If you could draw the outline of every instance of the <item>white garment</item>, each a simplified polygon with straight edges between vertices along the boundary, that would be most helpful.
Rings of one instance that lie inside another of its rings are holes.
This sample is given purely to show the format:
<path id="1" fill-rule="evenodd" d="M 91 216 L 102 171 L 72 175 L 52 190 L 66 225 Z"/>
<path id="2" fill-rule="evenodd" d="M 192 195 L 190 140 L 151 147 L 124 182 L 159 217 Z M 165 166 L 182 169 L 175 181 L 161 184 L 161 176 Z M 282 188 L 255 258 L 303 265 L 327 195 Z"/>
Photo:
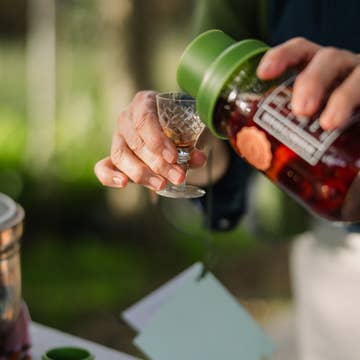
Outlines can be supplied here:
<path id="1" fill-rule="evenodd" d="M 360 360 L 360 234 L 354 233 L 347 233 L 342 229 L 326 223 L 316 226 L 314 232 L 301 235 L 294 241 L 291 258 L 292 275 L 297 317 L 297 336 L 299 352 L 299 360 Z"/>

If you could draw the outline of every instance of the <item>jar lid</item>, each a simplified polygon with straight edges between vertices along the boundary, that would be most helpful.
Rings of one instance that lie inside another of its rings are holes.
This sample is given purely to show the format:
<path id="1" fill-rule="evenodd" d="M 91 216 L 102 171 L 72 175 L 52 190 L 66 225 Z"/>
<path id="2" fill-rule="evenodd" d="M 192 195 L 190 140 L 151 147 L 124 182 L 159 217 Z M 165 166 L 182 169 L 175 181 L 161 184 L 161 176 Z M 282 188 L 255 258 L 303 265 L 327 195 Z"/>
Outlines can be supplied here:
<path id="1" fill-rule="evenodd" d="M 57 347 L 59 348 L 54 348 L 47 351 L 47 352 L 42 355 L 42 360 L 63 360 L 67 359 L 78 360 L 93 360 L 95 359 L 94 355 L 90 353 L 87 349 L 76 347 Z"/>
<path id="2" fill-rule="evenodd" d="M 22 222 L 24 218 L 24 211 L 21 206 L 20 206 L 13 200 L 5 194 L 0 193 L 0 232 L 12 228 Z"/>
<path id="3" fill-rule="evenodd" d="M 187 46 L 180 60 L 177 72 L 177 82 L 182 89 L 197 99 L 197 110 L 201 119 L 216 136 L 223 137 L 217 132 L 213 122 L 213 116 L 216 104 L 226 84 L 244 63 L 253 57 L 257 55 L 265 53 L 270 47 L 259 40 L 250 39 L 237 42 L 232 38 L 220 30 L 209 30 L 196 38 Z"/>

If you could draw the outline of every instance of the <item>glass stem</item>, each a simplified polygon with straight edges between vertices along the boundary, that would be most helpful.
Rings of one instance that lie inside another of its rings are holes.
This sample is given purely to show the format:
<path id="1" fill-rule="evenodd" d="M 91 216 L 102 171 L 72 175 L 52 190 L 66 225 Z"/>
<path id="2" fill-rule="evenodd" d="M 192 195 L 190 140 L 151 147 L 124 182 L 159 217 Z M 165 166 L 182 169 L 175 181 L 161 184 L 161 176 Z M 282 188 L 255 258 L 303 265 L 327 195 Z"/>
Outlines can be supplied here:
<path id="1" fill-rule="evenodd" d="M 180 148 L 178 147 L 177 149 L 178 153 L 177 164 L 181 166 L 184 170 L 186 175 L 188 168 L 188 163 L 190 159 L 191 148 Z M 181 185 L 179 185 L 179 188 L 185 188 L 186 184 L 186 176 L 185 179 Z"/>

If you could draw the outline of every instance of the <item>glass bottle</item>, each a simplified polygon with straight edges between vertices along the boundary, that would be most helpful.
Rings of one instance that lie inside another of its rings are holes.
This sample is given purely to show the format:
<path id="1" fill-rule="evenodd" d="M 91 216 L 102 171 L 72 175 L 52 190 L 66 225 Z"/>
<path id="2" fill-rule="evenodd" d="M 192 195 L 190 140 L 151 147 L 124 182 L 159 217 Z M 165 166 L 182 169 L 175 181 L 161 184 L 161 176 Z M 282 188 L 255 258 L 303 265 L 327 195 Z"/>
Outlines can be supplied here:
<path id="1" fill-rule="evenodd" d="M 21 278 L 20 255 L 20 240 L 23 230 L 23 226 L 24 212 L 22 208 L 6 195 L 0 193 L 0 360 L 5 359 L 29 359 L 29 353 L 30 343 L 28 326 L 30 321 L 29 315 L 26 306 L 21 297 Z"/>
<path id="2" fill-rule="evenodd" d="M 360 181 L 359 177 L 360 159 L 360 112 L 354 114 L 347 127 L 333 131 L 325 131 L 320 127 L 318 114 L 312 117 L 300 117 L 293 114 L 291 108 L 292 87 L 296 76 L 295 71 L 289 71 L 278 79 L 271 81 L 263 81 L 256 77 L 256 69 L 262 57 L 269 47 L 259 40 L 246 40 L 237 42 L 219 30 L 211 30 L 196 38 L 186 49 L 179 64 L 177 78 L 181 88 L 197 99 L 197 109 L 202 120 L 216 136 L 229 139 L 235 151 L 250 164 L 313 213 L 330 221 L 343 222 L 351 222 L 360 221 Z"/>

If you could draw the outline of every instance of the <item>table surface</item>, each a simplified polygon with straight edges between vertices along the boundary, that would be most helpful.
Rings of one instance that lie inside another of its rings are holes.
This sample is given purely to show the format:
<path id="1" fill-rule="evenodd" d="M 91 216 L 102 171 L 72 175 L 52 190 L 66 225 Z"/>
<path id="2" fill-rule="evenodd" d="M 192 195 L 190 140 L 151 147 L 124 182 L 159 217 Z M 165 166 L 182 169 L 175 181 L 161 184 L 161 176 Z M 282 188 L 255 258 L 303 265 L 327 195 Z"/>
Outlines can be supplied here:
<path id="1" fill-rule="evenodd" d="M 41 360 L 42 354 L 50 348 L 62 346 L 74 346 L 86 348 L 90 352 L 95 355 L 96 360 L 140 360 L 112 349 L 107 348 L 103 346 L 62 332 L 33 322 L 30 327 L 30 331 L 32 342 L 32 360 Z"/>

